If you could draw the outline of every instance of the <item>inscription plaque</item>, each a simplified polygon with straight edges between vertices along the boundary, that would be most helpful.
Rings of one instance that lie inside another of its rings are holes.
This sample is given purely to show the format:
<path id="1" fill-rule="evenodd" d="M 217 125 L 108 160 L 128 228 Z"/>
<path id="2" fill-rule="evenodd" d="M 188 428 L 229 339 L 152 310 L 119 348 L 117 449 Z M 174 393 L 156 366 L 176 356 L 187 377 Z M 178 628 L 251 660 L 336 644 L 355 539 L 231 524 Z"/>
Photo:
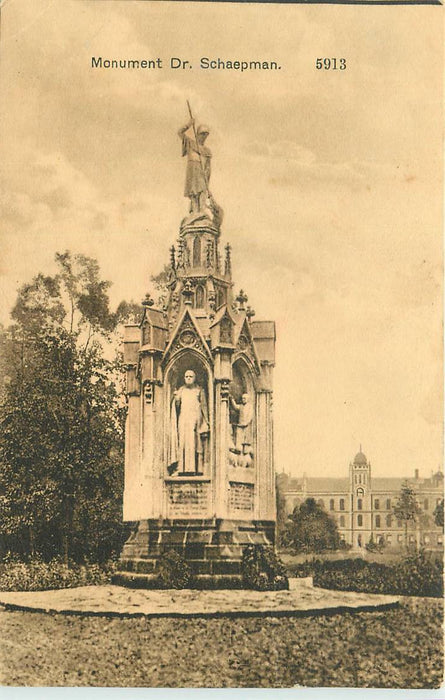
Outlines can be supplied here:
<path id="1" fill-rule="evenodd" d="M 234 482 L 230 482 L 229 499 L 230 510 L 246 512 L 251 513 L 254 509 L 254 485 L 252 484 Z"/>
<path id="2" fill-rule="evenodd" d="M 168 505 L 169 517 L 178 517 L 182 518 L 193 517 L 206 517 L 209 505 L 209 484 L 200 482 L 173 482 L 167 484 Z"/>

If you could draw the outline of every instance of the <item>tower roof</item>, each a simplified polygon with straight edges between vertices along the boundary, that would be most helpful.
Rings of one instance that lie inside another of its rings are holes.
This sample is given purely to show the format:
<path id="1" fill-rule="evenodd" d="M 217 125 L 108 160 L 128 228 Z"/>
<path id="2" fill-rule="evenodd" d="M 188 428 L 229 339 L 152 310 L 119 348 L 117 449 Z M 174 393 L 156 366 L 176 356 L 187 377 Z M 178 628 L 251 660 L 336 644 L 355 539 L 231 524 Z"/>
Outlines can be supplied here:
<path id="1" fill-rule="evenodd" d="M 362 451 L 361 449 L 361 445 L 360 444 L 360 449 L 358 453 L 355 456 L 353 462 L 355 465 L 366 466 L 368 462 L 366 456 Z"/>

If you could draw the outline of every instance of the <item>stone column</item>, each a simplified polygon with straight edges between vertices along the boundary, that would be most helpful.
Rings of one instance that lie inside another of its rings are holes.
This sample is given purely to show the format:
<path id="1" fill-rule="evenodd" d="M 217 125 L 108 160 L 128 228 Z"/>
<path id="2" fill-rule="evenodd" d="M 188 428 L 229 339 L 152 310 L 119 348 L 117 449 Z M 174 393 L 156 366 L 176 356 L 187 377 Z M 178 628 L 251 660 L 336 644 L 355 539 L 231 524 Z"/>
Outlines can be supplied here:
<path id="1" fill-rule="evenodd" d="M 124 521 L 129 521 L 138 520 L 140 516 L 139 511 L 139 505 L 138 492 L 140 489 L 141 479 L 140 458 L 141 416 L 141 398 L 139 394 L 131 393 L 128 397 L 128 410 L 125 431 L 125 486 L 123 504 L 123 517 Z"/>
<path id="2" fill-rule="evenodd" d="M 229 437 L 229 380 L 224 379 L 215 381 L 215 470 L 213 482 L 213 489 L 214 511 L 217 518 L 224 518 L 228 517 L 228 479 L 227 475 L 228 463 Z"/>
<path id="3" fill-rule="evenodd" d="M 257 473 L 256 516 L 258 520 L 275 520 L 275 490 L 272 437 L 271 400 L 272 392 L 267 390 L 260 390 L 257 394 L 257 404 L 256 408 L 257 426 L 257 438 L 256 453 Z"/>

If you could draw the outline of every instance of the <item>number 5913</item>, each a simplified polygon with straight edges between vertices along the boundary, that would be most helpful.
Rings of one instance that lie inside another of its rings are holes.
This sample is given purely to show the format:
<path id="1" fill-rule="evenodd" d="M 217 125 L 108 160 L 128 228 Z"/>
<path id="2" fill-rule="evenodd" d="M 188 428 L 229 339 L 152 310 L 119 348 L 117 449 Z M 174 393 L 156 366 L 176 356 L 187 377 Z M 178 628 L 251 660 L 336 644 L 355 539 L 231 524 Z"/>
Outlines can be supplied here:
<path id="1" fill-rule="evenodd" d="M 317 70 L 346 70 L 346 58 L 317 58 L 315 66 Z"/>

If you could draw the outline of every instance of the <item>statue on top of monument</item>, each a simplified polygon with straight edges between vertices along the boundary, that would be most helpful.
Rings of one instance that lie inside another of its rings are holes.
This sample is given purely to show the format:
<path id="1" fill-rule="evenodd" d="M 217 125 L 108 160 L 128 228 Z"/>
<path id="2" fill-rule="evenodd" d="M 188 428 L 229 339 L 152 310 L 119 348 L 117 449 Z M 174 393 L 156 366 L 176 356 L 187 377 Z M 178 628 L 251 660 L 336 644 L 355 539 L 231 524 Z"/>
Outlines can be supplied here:
<path id="1" fill-rule="evenodd" d="M 185 126 L 180 129 L 178 133 L 182 141 L 182 156 L 187 156 L 187 165 L 184 195 L 190 198 L 190 213 L 194 213 L 200 211 L 204 211 L 208 194 L 208 184 L 210 179 L 211 167 L 211 150 L 204 144 L 210 132 L 207 126 L 201 125 L 195 128 L 195 120 L 192 118 Z"/>
<path id="2" fill-rule="evenodd" d="M 196 373 L 190 369 L 184 373 L 184 384 L 174 392 L 171 408 L 169 441 L 168 448 L 168 470 L 171 475 L 175 472 L 182 473 L 202 473 L 204 469 L 205 457 L 205 449 L 210 429 L 206 397 L 203 388 L 196 383 Z"/>
<path id="3" fill-rule="evenodd" d="M 198 219 L 209 218 L 219 228 L 222 221 L 223 212 L 214 199 L 209 189 L 209 184 L 211 172 L 211 162 L 212 154 L 205 142 L 209 134 L 209 128 L 203 124 L 196 127 L 189 103 L 187 101 L 190 117 L 189 122 L 179 130 L 178 134 L 182 141 L 182 157 L 187 156 L 187 163 L 184 196 L 190 198 L 190 205 L 188 223 Z"/>

